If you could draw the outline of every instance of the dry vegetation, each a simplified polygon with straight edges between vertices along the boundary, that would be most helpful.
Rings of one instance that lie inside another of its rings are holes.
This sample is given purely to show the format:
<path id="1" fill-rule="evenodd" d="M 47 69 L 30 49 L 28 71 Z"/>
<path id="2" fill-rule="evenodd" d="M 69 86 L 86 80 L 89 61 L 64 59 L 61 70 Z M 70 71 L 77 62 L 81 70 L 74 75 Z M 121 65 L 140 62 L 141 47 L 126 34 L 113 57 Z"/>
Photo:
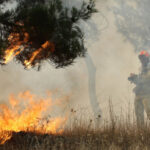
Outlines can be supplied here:
<path id="1" fill-rule="evenodd" d="M 122 117 L 118 118 L 113 113 L 111 107 L 110 110 L 110 116 L 111 118 L 109 123 L 105 122 L 99 127 L 92 128 L 93 121 L 91 120 L 87 123 L 88 122 L 84 123 L 82 121 L 74 120 L 69 127 L 67 127 L 61 135 L 49 135 L 47 134 L 43 135 L 35 133 L 25 132 L 13 133 L 13 134 L 12 138 L 2 145 L 0 145 L 0 150 L 134 150 L 149 150 L 150 148 L 150 128 L 148 124 L 148 123 L 139 128 L 138 129 L 133 118 L 132 120 L 131 117 L 127 115 L 126 119 L 122 119 Z"/>

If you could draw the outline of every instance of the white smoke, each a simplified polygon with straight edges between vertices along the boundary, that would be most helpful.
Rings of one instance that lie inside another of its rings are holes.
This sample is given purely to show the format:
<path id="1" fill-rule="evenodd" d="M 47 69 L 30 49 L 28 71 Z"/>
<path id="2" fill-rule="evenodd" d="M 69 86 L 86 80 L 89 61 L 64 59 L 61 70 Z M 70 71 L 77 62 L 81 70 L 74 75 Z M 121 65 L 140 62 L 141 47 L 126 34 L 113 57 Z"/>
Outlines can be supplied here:
<path id="1" fill-rule="evenodd" d="M 121 107 L 125 113 L 127 110 L 128 102 L 133 103 L 134 99 L 134 95 L 132 91 L 133 87 L 127 80 L 128 77 L 131 72 L 138 73 L 139 69 L 139 61 L 137 55 L 134 51 L 134 46 L 130 42 L 126 41 L 123 35 L 117 31 L 117 28 L 113 11 L 111 9 L 116 5 L 115 1 L 111 0 L 98 0 L 97 3 L 97 8 L 100 12 L 94 15 L 91 20 L 87 23 L 81 22 L 81 25 L 84 29 L 86 38 L 85 40 L 89 55 L 90 55 L 97 69 L 96 82 L 97 98 L 105 118 L 109 112 L 108 105 L 109 98 L 113 100 L 114 108 L 115 112 L 120 112 Z M 40 72 L 33 70 L 24 70 L 24 68 L 18 64 L 12 63 L 0 70 L 0 83 L 1 95 L 0 97 L 2 101 L 11 93 L 15 93 L 26 90 L 30 90 L 38 94 L 42 94 L 48 90 L 57 90 L 64 95 L 70 95 L 70 101 L 66 104 L 68 108 L 73 108 L 78 110 L 79 107 L 89 113 L 88 114 L 90 117 L 91 109 L 89 100 L 88 81 L 88 74 L 85 63 L 84 58 L 79 58 L 81 59 L 76 59 L 75 64 L 67 68 L 63 69 L 57 69 L 53 68 L 50 64 L 46 63 L 43 66 Z M 71 2 L 67 5 L 72 5 L 77 4 L 75 1 Z"/>

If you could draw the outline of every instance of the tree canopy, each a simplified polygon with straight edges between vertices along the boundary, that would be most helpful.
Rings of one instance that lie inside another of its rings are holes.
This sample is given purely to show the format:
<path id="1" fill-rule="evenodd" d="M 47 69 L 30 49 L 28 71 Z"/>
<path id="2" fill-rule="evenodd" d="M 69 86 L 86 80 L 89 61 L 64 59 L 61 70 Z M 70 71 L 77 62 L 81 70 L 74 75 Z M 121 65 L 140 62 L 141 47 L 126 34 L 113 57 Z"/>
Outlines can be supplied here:
<path id="1" fill-rule="evenodd" d="M 0 54 L 0 58 L 1 64 L 7 64 L 13 57 L 18 62 L 22 64 L 25 68 L 36 67 L 40 67 L 43 61 L 47 60 L 51 62 L 56 68 L 68 66 L 74 62 L 75 58 L 85 56 L 86 50 L 84 43 L 84 34 L 78 24 L 80 20 L 86 21 L 91 17 L 93 13 L 98 12 L 95 8 L 95 4 L 94 0 L 91 0 L 87 3 L 83 2 L 80 9 L 75 8 L 77 7 L 68 8 L 64 6 L 61 0 L 17 0 L 17 7 L 10 10 L 4 11 L 2 6 L 7 2 L 12 0 L 0 0 Z"/>

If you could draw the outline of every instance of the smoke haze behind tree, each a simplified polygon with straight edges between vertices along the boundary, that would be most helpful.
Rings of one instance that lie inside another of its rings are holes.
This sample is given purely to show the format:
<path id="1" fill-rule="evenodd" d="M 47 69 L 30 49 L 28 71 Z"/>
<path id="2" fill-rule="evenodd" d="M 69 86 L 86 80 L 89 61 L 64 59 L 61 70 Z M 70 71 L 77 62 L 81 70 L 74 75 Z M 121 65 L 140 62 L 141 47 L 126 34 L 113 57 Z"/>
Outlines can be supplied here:
<path id="1" fill-rule="evenodd" d="M 135 48 L 134 44 L 128 40 L 126 40 L 125 36 L 120 32 L 118 32 L 118 26 L 116 26 L 116 18 L 113 10 L 116 6 L 120 9 L 121 4 L 115 2 L 117 1 L 109 0 L 97 0 L 97 7 L 100 12 L 94 15 L 91 20 L 87 23 L 81 22 L 81 25 L 85 32 L 85 40 L 87 49 L 89 54 L 92 58 L 97 70 L 96 79 L 96 83 L 97 95 L 103 114 L 109 114 L 108 103 L 109 99 L 112 99 L 112 104 L 113 102 L 115 112 L 120 112 L 121 108 L 125 112 L 127 112 L 127 108 L 129 101 L 132 107 L 134 99 L 134 95 L 132 91 L 134 86 L 129 83 L 127 79 L 131 72 L 138 73 L 140 65 Z M 48 90 L 58 90 L 58 93 L 65 95 L 69 95 L 70 101 L 66 103 L 67 107 L 76 109 L 80 107 L 87 111 L 91 112 L 91 109 L 89 101 L 88 84 L 88 73 L 84 59 L 80 58 L 81 59 L 76 59 L 74 64 L 64 69 L 56 69 L 48 63 L 44 64 L 40 72 L 33 70 L 26 70 L 20 65 L 16 64 L 13 62 L 1 68 L 0 73 L 1 78 L 0 90 L 1 92 L 0 97 L 1 101 L 5 100 L 7 96 L 11 93 L 17 93 L 21 91 L 30 90 L 38 94 L 44 94 Z M 74 5 L 75 2 L 70 1 L 70 5 Z"/>

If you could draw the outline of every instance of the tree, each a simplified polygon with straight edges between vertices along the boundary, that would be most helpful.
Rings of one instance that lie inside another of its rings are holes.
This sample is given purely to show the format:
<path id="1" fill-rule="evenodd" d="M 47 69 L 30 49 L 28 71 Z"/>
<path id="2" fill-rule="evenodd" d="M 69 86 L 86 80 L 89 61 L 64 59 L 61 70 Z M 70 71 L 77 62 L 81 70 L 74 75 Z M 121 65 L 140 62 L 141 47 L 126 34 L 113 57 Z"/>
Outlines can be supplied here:
<path id="1" fill-rule="evenodd" d="M 125 0 L 127 1 L 122 0 L 118 0 L 116 1 L 118 5 L 116 5 L 113 9 L 115 15 L 116 23 L 117 28 L 119 32 L 123 34 L 126 39 L 127 40 L 134 46 L 135 50 L 136 51 L 140 51 L 144 49 L 149 49 L 150 45 L 150 23 L 149 19 L 150 9 L 149 10 L 150 1 L 148 0 L 141 0 L 143 1 L 137 0 Z"/>
<path id="2" fill-rule="evenodd" d="M 22 64 L 25 68 L 36 67 L 37 65 L 39 69 L 43 61 L 47 60 L 54 64 L 56 68 L 63 67 L 67 66 L 73 63 L 75 58 L 85 56 L 86 50 L 84 43 L 84 35 L 78 24 L 80 20 L 86 21 L 91 17 L 93 13 L 98 12 L 95 8 L 95 4 L 94 0 L 90 0 L 89 3 L 83 3 L 80 9 L 73 7 L 71 9 L 64 7 L 61 0 L 52 0 L 48 1 L 44 0 L 17 0 L 17 7 L 10 11 L 5 11 L 2 9 L 0 13 L 0 56 L 1 64 L 7 64 L 14 56 L 16 61 Z M 0 0 L 0 8 L 6 2 L 10 1 L 12 0 Z"/>
<path id="3" fill-rule="evenodd" d="M 27 68 L 39 66 L 38 67 L 39 70 L 43 61 L 47 60 L 54 64 L 56 68 L 63 67 L 67 66 L 72 64 L 77 57 L 82 57 L 87 56 L 85 59 L 88 70 L 89 76 L 89 88 L 90 100 L 94 114 L 96 124 L 99 124 L 101 117 L 101 112 L 96 95 L 95 79 L 95 75 L 96 69 L 93 62 L 89 55 L 86 55 L 86 49 L 84 45 L 84 35 L 78 24 L 80 20 L 88 20 L 92 15 L 92 14 L 98 12 L 95 8 L 95 4 L 94 0 L 91 0 L 87 3 L 83 2 L 80 9 L 73 7 L 71 9 L 64 7 L 61 0 L 52 0 L 48 1 L 44 0 L 17 0 L 17 6 L 14 10 L 8 11 L 1 11 L 0 14 L 0 58 L 1 64 L 7 64 L 15 55 L 15 60 L 20 63 Z M 11 0 L 0 0 L 0 6 L 7 2 L 11 2 Z"/>
<path id="4" fill-rule="evenodd" d="M 95 127 L 99 127 L 101 119 L 102 119 L 102 112 L 99 105 L 96 93 L 96 68 L 90 55 L 86 54 L 88 55 L 85 58 L 85 60 L 88 72 L 89 80 L 88 79 L 89 91 L 89 95 L 91 107 L 94 115 Z"/>

